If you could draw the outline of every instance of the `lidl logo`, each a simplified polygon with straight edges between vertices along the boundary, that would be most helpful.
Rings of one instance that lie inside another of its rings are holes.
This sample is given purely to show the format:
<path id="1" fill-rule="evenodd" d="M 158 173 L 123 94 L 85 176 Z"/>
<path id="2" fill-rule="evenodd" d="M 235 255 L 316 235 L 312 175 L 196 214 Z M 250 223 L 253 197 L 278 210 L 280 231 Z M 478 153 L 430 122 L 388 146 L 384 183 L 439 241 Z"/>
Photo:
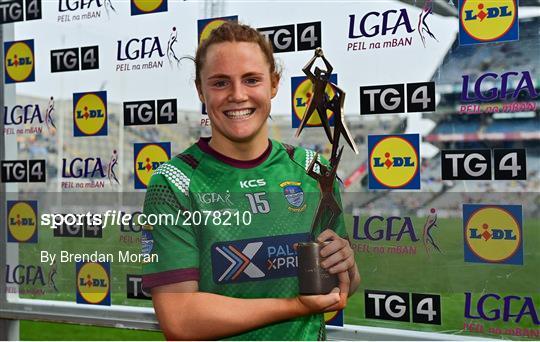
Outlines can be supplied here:
<path id="1" fill-rule="evenodd" d="M 394 135 L 368 135 L 368 142 L 369 163 L 368 182 L 368 189 L 420 189 L 420 162 L 419 143 L 420 139 L 418 134 L 398 134 Z"/>
<path id="2" fill-rule="evenodd" d="M 523 259 L 522 205 L 493 205 L 471 204 L 463 204 L 464 248 L 464 257 L 466 262 L 487 263 L 510 264 L 523 265 Z"/>
<path id="3" fill-rule="evenodd" d="M 301 122 L 305 112 L 308 107 L 312 93 L 313 83 L 305 76 L 291 77 L 291 92 L 292 114 L 292 128 L 298 128 Z M 317 108 L 305 126 L 307 127 L 321 127 L 321 122 Z M 332 86 L 328 84 L 325 90 L 328 99 L 332 99 L 335 95 L 335 92 Z M 330 125 L 333 126 L 334 122 L 334 116 L 332 110 L 327 110 L 326 116 L 327 115 Z M 337 85 L 337 74 L 331 74 L 329 80 L 329 81 Z"/>
<path id="4" fill-rule="evenodd" d="M 73 93 L 73 131 L 75 137 L 86 136 L 105 136 L 108 134 L 107 91 L 99 91 L 95 92 Z"/>
<path id="5" fill-rule="evenodd" d="M 326 325 L 336 326 L 340 326 L 343 327 L 343 310 L 338 310 L 340 311 L 336 311 L 328 312 L 324 313 L 324 317 Z"/>
<path id="6" fill-rule="evenodd" d="M 34 44 L 34 40 L 25 40 L 21 41 L 4 42 L 4 50 L 5 80 L 6 84 L 22 82 L 31 82 L 35 81 L 35 67 Z"/>
<path id="7" fill-rule="evenodd" d="M 38 210 L 37 201 L 7 201 L 7 242 L 32 243 L 37 243 L 38 239 L 38 228 L 37 224 Z"/>
<path id="8" fill-rule="evenodd" d="M 134 179 L 135 183 L 135 189 L 146 189 L 151 177 L 156 169 L 162 164 L 170 160 L 171 156 L 171 147 L 170 142 L 161 142 L 157 143 L 134 143 L 134 171 L 135 175 Z"/>
<path id="9" fill-rule="evenodd" d="M 162 12 L 166 12 L 168 8 L 167 0 L 131 0 L 131 16 L 145 14 Z"/>
<path id="10" fill-rule="evenodd" d="M 220 26 L 225 22 L 229 21 L 238 22 L 238 16 L 225 16 L 227 17 L 222 17 L 198 20 L 198 40 L 199 44 L 200 44 L 209 37 L 212 31 Z"/>
<path id="11" fill-rule="evenodd" d="M 110 296 L 111 292 L 110 281 L 110 262 L 76 262 L 76 288 L 77 286 L 76 302 L 80 304 L 111 305 L 111 300 Z"/>
<path id="12" fill-rule="evenodd" d="M 467 45 L 493 42 L 510 41 L 519 39 L 518 0 L 459 0 L 458 6 L 460 23 L 459 32 L 459 41 L 460 45 Z"/>

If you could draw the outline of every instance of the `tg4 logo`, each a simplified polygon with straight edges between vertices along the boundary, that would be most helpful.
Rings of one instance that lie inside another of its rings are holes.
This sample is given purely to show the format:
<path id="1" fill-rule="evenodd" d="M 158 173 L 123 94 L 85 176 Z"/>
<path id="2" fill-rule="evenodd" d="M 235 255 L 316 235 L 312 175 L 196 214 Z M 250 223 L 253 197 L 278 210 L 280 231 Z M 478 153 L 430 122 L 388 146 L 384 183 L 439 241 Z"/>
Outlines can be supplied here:
<path id="1" fill-rule="evenodd" d="M 365 290 L 365 318 L 395 321 L 411 322 L 411 314 L 410 309 L 412 309 L 412 322 L 428 324 L 441 325 L 441 304 L 439 295 L 429 294 L 411 293 L 411 302 L 409 299 L 409 293 L 403 292 L 395 292 L 371 290 Z"/>

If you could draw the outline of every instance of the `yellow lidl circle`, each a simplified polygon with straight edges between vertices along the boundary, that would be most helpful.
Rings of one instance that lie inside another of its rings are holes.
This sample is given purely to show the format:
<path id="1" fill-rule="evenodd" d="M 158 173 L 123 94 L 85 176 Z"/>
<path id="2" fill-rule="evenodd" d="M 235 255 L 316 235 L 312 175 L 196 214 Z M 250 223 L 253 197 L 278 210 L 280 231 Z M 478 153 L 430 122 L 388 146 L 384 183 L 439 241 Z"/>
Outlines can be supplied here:
<path id="1" fill-rule="evenodd" d="M 335 318 L 339 313 L 339 311 L 334 311 L 330 312 L 325 312 L 324 315 L 325 322 L 327 323 Z"/>
<path id="2" fill-rule="evenodd" d="M 103 301 L 108 295 L 110 284 L 110 279 L 104 267 L 98 263 L 88 262 L 81 267 L 77 275 L 77 288 L 82 298 L 89 303 L 93 304 L 97 304 Z"/>
<path id="3" fill-rule="evenodd" d="M 221 19 L 217 19 L 211 21 L 206 24 L 201 33 L 199 39 L 199 44 L 200 44 L 209 37 L 212 31 L 219 27 L 226 22 L 227 22 L 227 20 Z"/>
<path id="4" fill-rule="evenodd" d="M 106 105 L 101 97 L 93 93 L 89 93 L 81 96 L 74 107 L 74 120 L 77 127 L 80 131 L 86 135 L 93 135 L 97 133 L 102 129 L 106 122 L 107 113 L 106 110 Z"/>
<path id="5" fill-rule="evenodd" d="M 136 8 L 143 12 L 151 12 L 155 10 L 160 7 L 163 3 L 163 0 L 133 0 L 133 2 Z"/>
<path id="6" fill-rule="evenodd" d="M 516 0 L 465 0 L 461 9 L 461 23 L 466 32 L 472 37 L 481 41 L 490 41 L 498 39 L 509 31 L 516 21 Z"/>
<path id="7" fill-rule="evenodd" d="M 35 210 L 28 203 L 24 202 L 18 202 L 12 206 L 8 214 L 8 228 L 13 238 L 20 242 L 25 242 L 31 239 L 34 235 L 37 229 L 37 216 Z"/>
<path id="8" fill-rule="evenodd" d="M 22 41 L 20 42 L 16 42 L 10 46 L 6 52 L 5 57 L 5 65 L 6 71 L 10 78 L 17 82 L 24 81 L 29 77 L 30 77 L 34 69 L 34 54 L 32 49 L 26 42 Z"/>
<path id="9" fill-rule="evenodd" d="M 511 213 L 500 207 L 493 207 L 487 206 L 473 212 L 466 223 L 465 228 L 465 239 L 470 249 L 477 257 L 490 262 L 500 262 L 512 257 L 518 251 L 522 237 L 518 222 Z"/>
<path id="10" fill-rule="evenodd" d="M 413 145 L 403 137 L 391 136 L 381 140 L 374 146 L 369 159 L 371 172 L 378 182 L 388 187 L 395 188 L 405 187 L 415 176 L 418 171 L 419 162 L 417 153 Z"/>
<path id="11" fill-rule="evenodd" d="M 295 90 L 293 98 L 293 109 L 295 114 L 297 118 L 301 121 L 308 107 L 309 100 L 312 95 L 312 91 L 313 83 L 307 78 L 301 82 Z M 321 121 L 317 109 L 307 122 L 307 126 L 317 126 L 321 125 Z M 329 83 L 325 89 L 325 92 L 331 100 L 335 95 L 334 89 Z M 333 112 L 327 109 L 327 116 L 329 121 L 332 118 Z"/>
<path id="12" fill-rule="evenodd" d="M 140 150 L 135 159 L 135 173 L 137 177 L 140 182 L 147 186 L 154 171 L 160 164 L 169 160 L 169 157 L 166 150 L 162 146 L 155 144 L 150 144 L 145 146 Z"/>

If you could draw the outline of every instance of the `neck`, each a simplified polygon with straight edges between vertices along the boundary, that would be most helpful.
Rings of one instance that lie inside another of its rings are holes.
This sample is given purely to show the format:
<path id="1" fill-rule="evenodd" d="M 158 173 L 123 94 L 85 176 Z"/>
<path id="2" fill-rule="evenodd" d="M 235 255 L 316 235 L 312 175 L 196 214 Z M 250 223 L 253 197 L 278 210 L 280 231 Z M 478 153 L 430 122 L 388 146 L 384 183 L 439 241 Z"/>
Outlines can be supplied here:
<path id="1" fill-rule="evenodd" d="M 213 135 L 208 144 L 216 151 L 230 158 L 243 161 L 247 161 L 255 159 L 262 155 L 268 147 L 268 134 L 261 134 L 256 137 L 255 138 L 245 142 L 234 142 L 229 140 L 218 134 L 219 135 Z"/>

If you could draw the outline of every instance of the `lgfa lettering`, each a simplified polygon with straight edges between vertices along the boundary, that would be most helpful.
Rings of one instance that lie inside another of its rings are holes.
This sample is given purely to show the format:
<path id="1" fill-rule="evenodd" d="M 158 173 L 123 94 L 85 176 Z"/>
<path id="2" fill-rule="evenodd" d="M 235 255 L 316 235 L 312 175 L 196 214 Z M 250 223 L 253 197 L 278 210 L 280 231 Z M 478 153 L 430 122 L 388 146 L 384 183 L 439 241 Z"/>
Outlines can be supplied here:
<path id="1" fill-rule="evenodd" d="M 7 106 L 4 106 L 4 125 L 33 124 L 36 119 L 39 123 L 43 123 L 44 121 L 41 114 L 39 106 L 37 105 L 28 105 L 24 106 L 18 105 L 14 106 L 10 112 Z"/>
<path id="2" fill-rule="evenodd" d="M 395 239 L 395 241 L 400 241 L 406 233 L 408 234 L 411 241 L 415 242 L 419 240 L 416 236 L 411 218 L 407 217 L 402 218 L 397 216 L 391 216 L 386 219 L 386 224 L 384 225 L 385 218 L 380 216 L 370 216 L 365 222 L 363 228 L 363 236 L 361 236 L 359 226 L 360 216 L 353 216 L 353 238 L 357 240 L 368 240 L 375 241 L 384 239 L 388 241 Z M 404 220 L 398 233 L 394 233 L 394 223 L 395 221 L 398 227 L 402 220 Z M 373 227 L 371 226 L 373 221 L 378 221 L 383 224 L 377 227 Z M 372 230 L 374 228 L 377 230 Z"/>
<path id="3" fill-rule="evenodd" d="M 403 25 L 407 32 L 410 33 L 415 32 L 411 25 L 406 9 L 399 9 L 399 16 L 395 20 L 395 16 L 391 16 L 392 19 L 389 24 L 389 17 L 391 14 L 398 13 L 398 10 L 389 10 L 382 13 L 382 23 L 376 23 L 368 29 L 366 29 L 367 21 L 369 17 L 373 16 L 377 18 L 381 15 L 379 12 L 370 12 L 362 17 L 358 25 L 359 32 L 355 32 L 356 22 L 356 15 L 349 15 L 349 38 L 354 39 L 352 38 L 372 37 L 378 35 L 379 33 L 384 36 L 389 30 L 393 36 L 398 31 L 399 27 Z M 393 22 L 395 24 L 392 26 L 391 26 Z"/>
<path id="4" fill-rule="evenodd" d="M 89 9 L 95 1 L 96 7 L 99 8 L 103 6 L 103 3 L 99 0 L 87 0 L 89 1 L 81 0 L 59 0 L 59 12 L 74 11 L 81 9 Z M 65 5 L 65 7 L 62 6 Z"/>
<path id="5" fill-rule="evenodd" d="M 521 91 L 526 90 L 531 98 L 535 98 L 539 95 L 536 91 L 529 71 L 521 71 L 521 77 L 517 86 L 513 92 L 508 92 L 509 85 L 508 84 L 508 80 L 510 76 L 519 76 L 520 73 L 514 71 L 510 71 L 502 74 L 500 77 L 501 78 L 500 91 L 497 87 L 493 87 L 485 91 L 481 91 L 481 85 L 484 80 L 488 79 L 487 83 L 494 83 L 499 78 L 498 74 L 489 72 L 481 75 L 476 81 L 474 85 L 474 96 L 469 97 L 469 75 L 462 75 L 463 80 L 461 97 L 461 101 L 466 102 L 470 102 L 478 100 L 483 101 L 492 101 L 496 99 L 505 100 L 510 93 L 513 100 L 517 98 Z"/>
<path id="6" fill-rule="evenodd" d="M 524 316 L 530 316 L 530 317 L 534 325 L 539 325 L 540 323 L 536 309 L 532 297 L 522 297 L 511 295 L 503 297 L 493 293 L 488 293 L 481 296 L 476 303 L 477 316 L 472 313 L 472 294 L 469 292 L 465 292 L 465 318 L 472 319 L 480 319 L 488 321 L 496 321 L 501 319 L 505 322 L 509 321 L 513 318 L 514 323 L 519 323 Z M 490 299 L 491 304 L 490 308 L 497 306 L 486 313 L 486 302 Z M 519 308 L 521 309 L 515 314 L 511 312 L 511 308 Z M 502 318 L 501 315 L 501 304 L 502 306 Z"/>
<path id="7" fill-rule="evenodd" d="M 134 38 L 130 40 L 126 43 L 125 47 L 122 47 L 122 40 L 117 41 L 117 59 L 118 61 L 142 59 L 147 58 L 151 58 L 156 51 L 160 58 L 165 56 L 162 49 L 159 38 L 157 37 L 146 37 L 141 40 Z M 151 43 L 148 41 L 152 41 Z"/>
<path id="8" fill-rule="evenodd" d="M 97 176 L 102 178 L 106 177 L 105 176 L 103 165 L 101 160 L 98 156 L 98 158 L 87 158 L 83 160 L 82 158 L 77 158 L 73 159 L 69 165 L 69 170 L 67 167 L 67 159 L 65 158 L 63 159 L 62 178 L 93 178 Z"/>
<path id="9" fill-rule="evenodd" d="M 14 284 L 23 285 L 21 284 L 30 285 L 35 285 L 37 281 L 41 286 L 45 286 L 45 282 L 42 268 L 40 266 L 28 265 L 18 265 L 13 268 L 12 272 L 10 272 L 10 267 L 9 263 L 6 267 L 6 276 L 5 280 L 6 284 Z"/>

